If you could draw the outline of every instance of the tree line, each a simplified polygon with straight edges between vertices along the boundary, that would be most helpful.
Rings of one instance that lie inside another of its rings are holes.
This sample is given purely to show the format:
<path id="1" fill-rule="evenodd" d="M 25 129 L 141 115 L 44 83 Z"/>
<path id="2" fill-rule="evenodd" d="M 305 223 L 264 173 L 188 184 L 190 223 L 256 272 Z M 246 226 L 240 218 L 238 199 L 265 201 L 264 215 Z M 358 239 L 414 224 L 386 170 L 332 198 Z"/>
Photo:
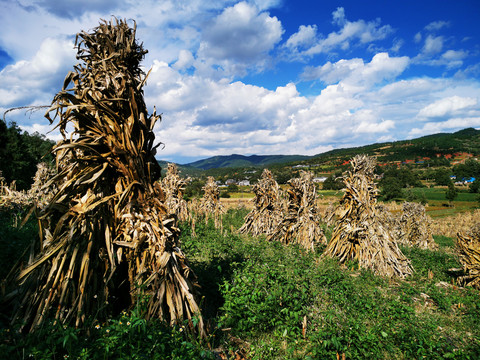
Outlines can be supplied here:
<path id="1" fill-rule="evenodd" d="M 0 119 L 0 170 L 7 184 L 15 181 L 17 190 L 25 190 L 30 188 L 37 168 L 36 166 L 40 161 L 49 162 L 53 162 L 53 157 L 50 151 L 55 142 L 48 139 L 43 135 L 36 132 L 30 134 L 26 131 L 22 131 L 18 125 L 14 122 L 7 123 Z"/>

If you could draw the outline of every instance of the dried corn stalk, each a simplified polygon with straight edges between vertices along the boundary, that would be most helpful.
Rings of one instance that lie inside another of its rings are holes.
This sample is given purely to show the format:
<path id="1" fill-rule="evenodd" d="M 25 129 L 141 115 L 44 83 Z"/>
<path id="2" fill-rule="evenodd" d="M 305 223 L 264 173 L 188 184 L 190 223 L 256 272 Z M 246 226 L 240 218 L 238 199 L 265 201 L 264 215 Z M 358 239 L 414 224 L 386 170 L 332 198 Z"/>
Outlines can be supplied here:
<path id="1" fill-rule="evenodd" d="M 204 214 L 207 222 L 210 216 L 212 216 L 214 220 L 215 226 L 218 228 L 221 224 L 222 216 L 224 212 L 224 208 L 219 199 L 220 192 L 218 186 L 215 181 L 213 177 L 209 176 L 205 185 L 202 189 L 204 190 L 204 194 L 201 200 L 200 207 L 200 212 Z"/>
<path id="2" fill-rule="evenodd" d="M 282 217 L 282 205 L 280 197 L 279 187 L 272 174 L 268 169 L 264 169 L 261 179 L 254 185 L 252 189 L 255 194 L 253 210 L 245 216 L 245 222 L 239 230 L 240 233 L 249 233 L 255 236 L 262 234 L 268 235 L 276 228 Z"/>
<path id="3" fill-rule="evenodd" d="M 398 238 L 397 242 L 410 246 L 415 246 L 424 249 L 429 249 L 433 250 L 438 249 L 438 245 L 434 241 L 431 229 L 431 219 L 426 215 L 425 208 L 422 204 L 405 202 L 403 205 L 403 212 L 398 222 Z"/>
<path id="4" fill-rule="evenodd" d="M 480 210 L 477 209 L 472 212 L 466 212 L 457 214 L 453 216 L 438 218 L 434 219 L 431 226 L 433 234 L 443 235 L 449 237 L 456 237 L 457 233 L 465 233 L 469 231 L 474 226 L 480 222 Z"/>
<path id="5" fill-rule="evenodd" d="M 51 184 L 47 187 L 45 186 L 50 178 L 54 176 L 55 172 L 53 168 L 49 167 L 46 163 L 39 163 L 33 179 L 34 181 L 31 187 L 28 191 L 17 191 L 14 182 L 9 186 L 5 183 L 3 177 L 0 181 L 0 208 L 16 209 L 22 212 L 27 208 L 34 206 L 41 208 L 45 207 L 53 196 L 56 190 L 55 186 Z"/>
<path id="6" fill-rule="evenodd" d="M 130 28 L 126 22 L 115 20 L 111 22 L 102 21 L 91 33 L 82 32 L 77 35 L 77 57 L 81 62 L 66 77 L 63 88 L 55 97 L 46 116 L 52 123 L 58 117 L 58 127 L 64 138 L 54 148 L 59 173 L 49 181 L 60 188 L 41 215 L 41 251 L 24 268 L 18 269 L 17 280 L 18 287 L 10 293 L 9 298 L 18 300 L 12 320 L 22 322 L 25 331 L 32 331 L 52 315 L 61 323 L 73 323 L 78 327 L 89 317 L 105 318 L 114 309 L 123 309 L 133 305 L 138 296 L 147 295 L 145 317 L 150 318 L 158 317 L 172 323 L 182 319 L 190 319 L 195 314 L 199 315 L 198 330 L 203 335 L 203 325 L 195 298 L 196 278 L 190 270 L 179 247 L 178 230 L 162 201 L 164 196 L 159 183 L 160 168 L 156 160 L 153 128 L 159 117 L 154 113 L 149 116 L 143 97 L 143 87 L 147 78 L 139 66 L 146 52 L 135 39 L 135 28 Z M 66 134 L 67 126 L 74 128 L 71 137 Z M 53 111 L 55 115 L 52 121 L 49 115 Z"/>
<path id="7" fill-rule="evenodd" d="M 357 260 L 360 267 L 370 269 L 379 275 L 404 277 L 413 273 L 409 261 L 399 249 L 389 230 L 379 220 L 376 208 L 376 200 L 378 193 L 374 180 L 375 159 L 362 155 L 357 155 L 350 161 L 353 168 L 344 179 L 346 187 L 341 202 L 341 211 L 331 239 L 325 251 L 326 256 L 336 257 L 343 263 L 349 260 Z"/>
<path id="8" fill-rule="evenodd" d="M 458 278 L 457 280 L 460 285 L 468 286 L 472 286 L 480 290 L 480 226 L 476 225 L 466 234 L 457 234 L 457 248 L 460 262 L 461 262 L 465 275 Z"/>
<path id="9" fill-rule="evenodd" d="M 189 215 L 186 201 L 183 198 L 184 192 L 187 184 L 187 180 L 183 179 L 179 176 L 179 172 L 177 167 L 174 163 L 169 163 L 167 169 L 166 176 L 162 180 L 162 189 L 165 195 L 165 203 L 169 211 L 177 216 L 178 220 L 185 221 L 189 218 Z"/>
<path id="10" fill-rule="evenodd" d="M 323 230 L 320 226 L 320 217 L 316 202 L 317 202 L 317 197 L 315 185 L 313 182 L 313 173 L 302 171 L 299 178 L 295 178 L 288 181 L 290 187 L 287 191 L 288 200 L 287 201 L 287 209 L 283 219 L 266 239 L 279 241 L 285 244 L 293 243 L 297 243 L 309 250 L 313 250 L 317 243 L 326 243 L 326 239 Z"/>

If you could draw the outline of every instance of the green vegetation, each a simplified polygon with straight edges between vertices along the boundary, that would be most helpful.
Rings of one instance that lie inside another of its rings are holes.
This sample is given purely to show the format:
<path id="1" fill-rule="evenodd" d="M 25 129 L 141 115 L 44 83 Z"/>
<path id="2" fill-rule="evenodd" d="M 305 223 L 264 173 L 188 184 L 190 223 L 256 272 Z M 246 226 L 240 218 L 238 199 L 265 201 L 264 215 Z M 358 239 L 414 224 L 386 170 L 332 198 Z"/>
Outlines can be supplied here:
<path id="1" fill-rule="evenodd" d="M 344 184 L 343 180 L 341 177 L 341 173 L 335 173 L 337 174 L 332 174 L 323 182 L 322 187 L 323 190 L 339 190 L 343 189 L 345 185 Z"/>
<path id="2" fill-rule="evenodd" d="M 415 274 L 405 280 L 390 281 L 362 270 L 353 262 L 344 267 L 333 260 L 321 258 L 323 247 L 307 254 L 298 246 L 286 247 L 277 242 L 268 242 L 262 237 L 241 236 L 231 231 L 240 228 L 247 210 L 228 210 L 224 218 L 223 230 L 216 230 L 212 223 L 197 222 L 194 236 L 188 223 L 180 224 L 182 247 L 187 255 L 202 287 L 204 318 L 209 325 L 210 335 L 204 342 L 189 334 L 180 326 L 171 328 L 158 321 L 145 322 L 138 314 L 142 301 L 131 311 L 100 324 L 91 319 L 82 329 L 46 324 L 39 332 L 25 336 L 17 335 L 12 328 L 3 328 L 0 350 L 5 357 L 13 359 L 31 358 L 35 359 L 68 358 L 93 359 L 119 358 L 144 359 L 212 359 L 219 354 L 244 354 L 250 359 L 335 359 L 345 354 L 347 359 L 418 359 L 474 359 L 480 357 L 480 292 L 467 288 L 463 289 L 450 285 L 453 279 L 448 269 L 460 266 L 453 251 L 454 242 L 451 238 L 435 236 L 441 248 L 437 251 L 401 248 L 415 267 Z M 32 224 L 31 235 L 36 231 Z"/>
<path id="3" fill-rule="evenodd" d="M 37 169 L 36 164 L 42 161 L 49 162 L 53 160 L 52 156 L 49 152 L 55 142 L 45 139 L 45 136 L 37 133 L 31 134 L 25 131 L 23 133 L 20 128 L 13 122 L 7 125 L 3 120 L 0 120 L 0 170 L 8 185 L 15 179 L 17 190 L 27 190 L 33 182 L 33 178 Z"/>

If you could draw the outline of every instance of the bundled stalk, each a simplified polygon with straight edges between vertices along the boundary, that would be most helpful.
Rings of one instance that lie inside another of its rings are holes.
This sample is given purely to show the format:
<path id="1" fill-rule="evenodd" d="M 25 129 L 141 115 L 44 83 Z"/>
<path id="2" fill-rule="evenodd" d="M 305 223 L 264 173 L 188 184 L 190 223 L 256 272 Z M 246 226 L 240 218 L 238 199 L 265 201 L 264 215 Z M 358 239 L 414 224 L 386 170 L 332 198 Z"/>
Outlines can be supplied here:
<path id="1" fill-rule="evenodd" d="M 320 226 L 320 215 L 316 204 L 317 198 L 316 189 L 313 180 L 313 173 L 302 171 L 299 178 L 295 178 L 288 181 L 290 187 L 287 192 L 287 209 L 283 219 L 266 239 L 270 240 L 279 241 L 285 244 L 293 243 L 297 243 L 309 250 L 314 250 L 315 245 L 321 243 L 326 243 L 326 238 L 323 230 Z"/>
<path id="2" fill-rule="evenodd" d="M 338 221 L 325 251 L 325 255 L 338 258 L 341 263 L 351 260 L 357 260 L 360 267 L 370 269 L 377 274 L 391 277 L 395 276 L 404 277 L 413 273 L 409 261 L 403 254 L 398 247 L 390 232 L 379 219 L 376 208 L 376 202 L 378 191 L 374 182 L 374 175 L 375 159 L 362 155 L 357 155 L 351 161 L 353 170 L 348 172 L 344 179 L 345 183 L 344 195 L 340 204 L 341 208 Z"/>
<path id="3" fill-rule="evenodd" d="M 5 183 L 5 179 L 1 176 L 0 181 L 0 208 L 16 209 L 21 212 L 27 208 L 36 207 L 42 208 L 46 206 L 57 189 L 50 183 L 48 187 L 45 186 L 50 178 L 54 176 L 55 171 L 44 162 L 37 164 L 37 170 L 33 179 L 34 181 L 31 187 L 28 191 L 17 191 L 14 182 L 9 186 Z"/>
<path id="4" fill-rule="evenodd" d="M 135 27 L 130 28 L 126 22 L 116 20 L 111 22 L 102 21 L 91 33 L 81 32 L 76 36 L 77 59 L 81 61 L 66 77 L 63 88 L 54 98 L 46 117 L 52 122 L 58 118 L 57 126 L 64 138 L 54 148 L 58 172 L 49 182 L 58 186 L 58 190 L 41 214 L 41 249 L 26 266 L 17 269 L 15 276 L 15 288 L 6 299 L 17 300 L 12 320 L 21 322 L 24 331 L 32 331 L 43 324 L 46 318 L 52 316 L 60 323 L 82 325 L 88 317 L 103 319 L 115 309 L 120 310 L 133 306 L 139 297 L 145 296 L 145 318 L 159 318 L 172 323 L 199 315 L 198 330 L 203 335 L 203 324 L 195 298 L 196 278 L 187 265 L 178 240 L 179 231 L 163 202 L 164 195 L 158 181 L 161 170 L 154 156 L 155 152 L 153 128 L 160 116 L 154 113 L 149 116 L 143 97 L 143 87 L 147 78 L 139 66 L 146 52 L 135 39 Z M 66 134 L 67 126 L 74 128 L 71 137 Z"/>
<path id="5" fill-rule="evenodd" d="M 162 180 L 162 188 L 165 194 L 165 203 L 168 209 L 171 213 L 175 214 L 180 221 L 185 221 L 189 218 L 189 214 L 186 201 L 183 198 L 184 192 L 187 185 L 187 180 L 183 179 L 179 176 L 179 172 L 177 167 L 174 163 L 169 163 L 167 169 L 166 176 Z"/>
<path id="6" fill-rule="evenodd" d="M 254 207 L 251 212 L 246 215 L 244 224 L 239 230 L 240 233 L 249 233 L 255 236 L 262 234 L 268 235 L 276 228 L 282 217 L 282 205 L 279 191 L 279 187 L 272 174 L 268 169 L 264 169 L 261 179 L 254 185 L 252 189 L 255 195 L 253 200 L 254 204 Z"/>
<path id="7" fill-rule="evenodd" d="M 461 264 L 465 275 L 458 278 L 457 280 L 460 285 L 465 286 L 472 286 L 480 290 L 480 226 L 476 225 L 466 234 L 457 233 L 457 248 Z"/>
<path id="8" fill-rule="evenodd" d="M 209 217 L 212 216 L 214 220 L 215 227 L 217 228 L 221 226 L 222 216 L 224 212 L 224 208 L 219 199 L 220 197 L 220 192 L 218 186 L 215 181 L 213 177 L 209 176 L 205 185 L 203 188 L 204 194 L 201 200 L 199 208 L 201 213 L 205 214 L 205 220 L 208 221 Z"/>
<path id="9" fill-rule="evenodd" d="M 433 250 L 438 249 L 438 245 L 434 241 L 431 229 L 431 219 L 426 215 L 425 208 L 422 204 L 405 202 L 403 205 L 403 212 L 398 222 L 398 241 L 403 244 L 420 248 Z"/>

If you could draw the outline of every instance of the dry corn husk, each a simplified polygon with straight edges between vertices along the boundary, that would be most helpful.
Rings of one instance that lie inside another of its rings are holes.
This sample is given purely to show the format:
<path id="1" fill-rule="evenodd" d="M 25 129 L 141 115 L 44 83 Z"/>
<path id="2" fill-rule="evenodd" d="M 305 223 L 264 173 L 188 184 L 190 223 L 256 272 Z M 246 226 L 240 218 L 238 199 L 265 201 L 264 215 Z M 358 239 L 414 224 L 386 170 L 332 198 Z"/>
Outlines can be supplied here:
<path id="1" fill-rule="evenodd" d="M 254 206 L 253 210 L 245 216 L 245 222 L 239 230 L 240 233 L 249 233 L 255 236 L 262 234 L 269 235 L 276 227 L 282 218 L 282 204 L 279 187 L 272 174 L 269 169 L 264 169 L 261 179 L 253 186 L 252 191 L 254 192 L 255 196 L 253 200 Z"/>
<path id="2" fill-rule="evenodd" d="M 40 250 L 31 257 L 31 261 L 16 270 L 14 287 L 6 298 L 16 302 L 12 320 L 22 323 L 22 330 L 32 331 L 43 324 L 46 318 L 52 316 L 60 323 L 81 326 L 88 317 L 104 319 L 115 309 L 124 309 L 134 305 L 139 296 L 145 295 L 145 318 L 160 318 L 171 323 L 184 319 L 191 319 L 195 313 L 199 318 L 197 331 L 204 335 L 203 324 L 195 297 L 196 278 L 190 270 L 180 249 L 175 221 L 164 205 L 164 194 L 158 182 L 161 170 L 154 156 L 155 152 L 153 127 L 159 118 L 155 112 L 149 116 L 143 97 L 143 87 L 147 78 L 139 66 L 146 52 L 135 38 L 135 27 L 131 28 L 126 21 L 115 20 L 110 22 L 103 21 L 90 33 L 82 32 L 77 35 L 77 59 L 81 61 L 65 78 L 63 89 L 56 95 L 46 116 L 52 122 L 58 118 L 57 126 L 64 138 L 53 148 L 59 173 L 48 181 L 59 189 L 40 214 L 41 232 Z M 70 137 L 67 133 L 67 126 L 74 129 Z"/>
<path id="3" fill-rule="evenodd" d="M 287 209 L 282 220 L 267 238 L 269 240 L 279 241 L 285 244 L 293 243 L 297 243 L 309 250 L 314 250 L 316 244 L 322 243 L 326 243 L 326 238 L 323 230 L 320 226 L 321 219 L 317 205 L 317 197 L 315 185 L 313 181 L 313 173 L 309 172 L 301 171 L 300 178 L 295 178 L 288 181 L 290 187 L 287 191 L 288 200 L 287 201 Z"/>
<path id="4" fill-rule="evenodd" d="M 204 214 L 207 222 L 210 217 L 214 218 L 214 223 L 216 228 L 221 227 L 222 220 L 222 216 L 225 212 L 224 208 L 219 199 L 220 193 L 218 186 L 215 181 L 213 177 L 209 176 L 205 185 L 203 188 L 204 194 L 199 205 L 199 213 Z"/>
<path id="5" fill-rule="evenodd" d="M 480 225 L 475 225 L 467 234 L 457 234 L 457 248 L 460 262 L 461 262 L 465 275 L 458 278 L 457 280 L 460 285 L 467 286 L 472 286 L 480 290 Z"/>
<path id="6" fill-rule="evenodd" d="M 396 276 L 404 277 L 412 273 L 410 262 L 399 249 L 389 230 L 380 221 L 376 208 L 376 202 L 378 191 L 374 182 L 375 159 L 363 155 L 357 155 L 351 161 L 352 169 L 344 178 L 345 184 L 344 195 L 340 203 L 339 218 L 325 252 L 325 256 L 337 257 L 341 263 L 351 260 L 357 260 L 360 267 L 370 269 L 377 274 L 390 277 Z"/>
<path id="7" fill-rule="evenodd" d="M 441 235 L 454 238 L 459 233 L 466 233 L 470 231 L 470 229 L 480 222 L 480 209 L 475 209 L 477 210 L 457 214 L 453 216 L 438 218 L 434 219 L 431 225 L 432 233 L 436 235 Z"/>
<path id="8" fill-rule="evenodd" d="M 44 162 L 37 164 L 37 170 L 34 176 L 31 188 L 27 191 L 17 191 L 14 182 L 9 186 L 5 183 L 5 179 L 1 176 L 0 181 L 0 208 L 7 209 L 16 209 L 18 214 L 24 213 L 25 209 L 32 208 L 36 209 L 37 208 L 41 209 L 45 207 L 56 191 L 56 186 L 48 182 L 49 179 L 55 175 L 55 170 Z M 48 184 L 50 186 L 44 186 Z"/>
<path id="9" fill-rule="evenodd" d="M 180 177 L 178 169 L 176 165 L 172 163 L 168 163 L 166 175 L 162 180 L 162 188 L 164 192 L 165 196 L 165 203 L 169 212 L 176 215 L 180 221 L 185 221 L 189 218 L 189 214 L 188 210 L 187 203 L 183 198 L 184 192 L 187 185 L 188 179 L 184 179 Z"/>
<path id="10" fill-rule="evenodd" d="M 413 246 L 425 249 L 436 250 L 438 247 L 433 238 L 431 227 L 431 219 L 426 215 L 425 208 L 422 204 L 406 202 L 403 205 L 403 212 L 397 223 L 398 242 L 409 246 Z"/>

